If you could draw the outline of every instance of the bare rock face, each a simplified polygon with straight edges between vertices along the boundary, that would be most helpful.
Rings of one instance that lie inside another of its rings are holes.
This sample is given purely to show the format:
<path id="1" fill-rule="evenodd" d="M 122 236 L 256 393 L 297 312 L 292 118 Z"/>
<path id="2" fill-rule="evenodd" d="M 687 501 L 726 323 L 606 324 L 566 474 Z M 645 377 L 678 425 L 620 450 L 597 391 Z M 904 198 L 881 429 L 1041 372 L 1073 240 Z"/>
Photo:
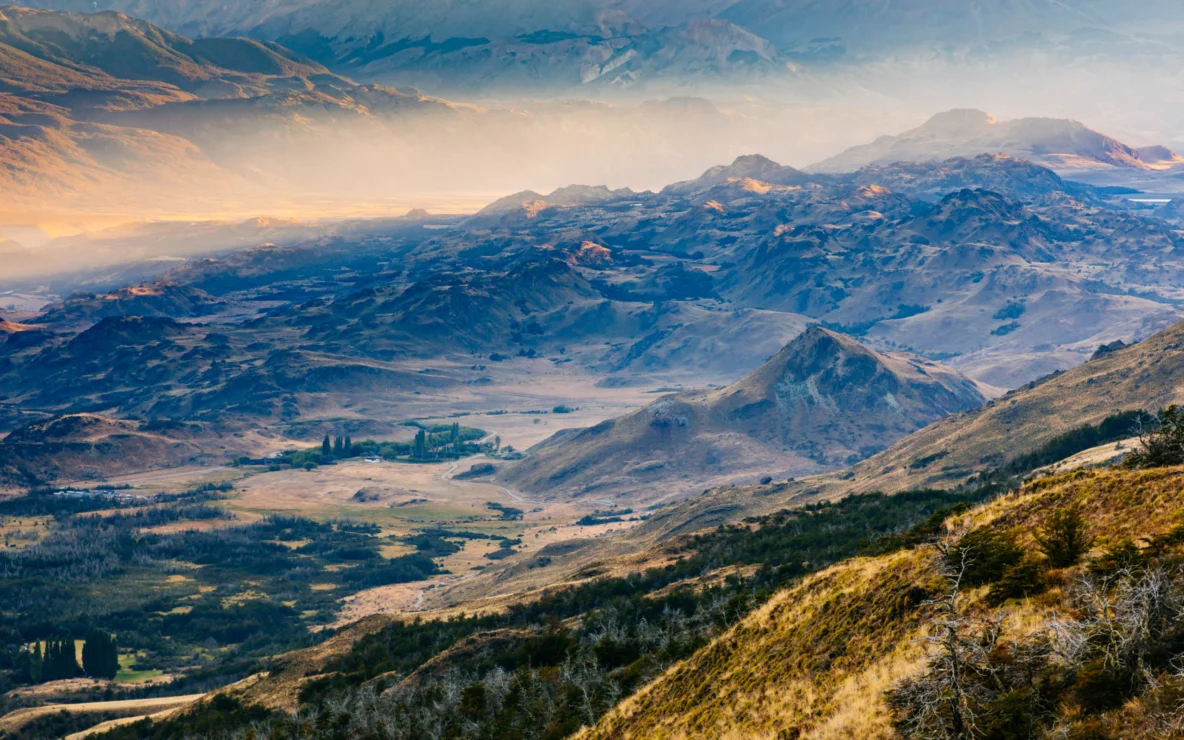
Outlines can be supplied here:
<path id="1" fill-rule="evenodd" d="M 671 395 L 639 411 L 576 433 L 564 433 L 532 450 L 528 457 L 502 475 L 510 485 L 544 495 L 597 496 L 629 494 L 647 487 L 658 498 L 691 492 L 709 484 L 757 477 L 772 469 L 791 476 L 835 468 L 873 454 L 912 432 L 947 415 L 979 406 L 985 399 L 974 382 L 947 368 L 915 357 L 874 352 L 847 336 L 813 326 L 748 377 L 724 389 Z"/>

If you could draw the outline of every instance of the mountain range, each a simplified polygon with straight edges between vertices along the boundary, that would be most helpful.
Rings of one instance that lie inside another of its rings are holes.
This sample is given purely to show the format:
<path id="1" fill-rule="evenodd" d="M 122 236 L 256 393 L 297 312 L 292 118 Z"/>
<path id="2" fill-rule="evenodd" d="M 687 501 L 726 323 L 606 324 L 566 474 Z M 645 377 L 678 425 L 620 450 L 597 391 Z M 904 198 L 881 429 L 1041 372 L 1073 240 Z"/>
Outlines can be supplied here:
<path id="1" fill-rule="evenodd" d="M 10 195 L 3 220 L 57 217 L 69 211 L 108 212 L 119 209 L 192 218 L 194 213 L 303 213 L 311 200 L 320 211 L 384 210 L 381 203 L 428 192 L 507 190 L 555 177 L 547 157 L 597 177 L 653 181 L 655 172 L 686 172 L 693 162 L 710 163 L 742 141 L 775 143 L 782 128 L 773 118 L 687 96 L 616 105 L 568 99 L 475 107 L 427 97 L 414 88 L 355 83 L 356 68 L 260 37 L 186 37 L 117 12 L 70 13 L 8 6 L 0 10 L 0 190 Z M 1172 190 L 1179 158 L 1162 146 L 1133 147 L 1071 120 L 1025 119 L 1000 123 L 977 111 L 951 111 L 916 129 L 816 164 L 813 173 L 847 171 L 882 163 L 1004 153 L 1082 176 L 1123 169 Z M 712 49 L 706 60 L 645 37 L 635 54 L 619 36 L 596 37 L 616 50 L 596 67 L 601 77 L 650 75 L 655 64 L 666 64 L 671 80 L 701 73 L 731 80 L 732 73 L 717 66 L 739 65 L 753 73 L 780 53 L 750 39 L 734 49 L 713 36 L 742 33 L 703 8 L 686 27 L 667 25 L 637 33 L 692 38 Z M 538 7 L 540 23 L 574 28 L 603 12 Z M 542 60 L 519 69 L 529 55 L 516 49 L 506 58 L 522 75 L 555 74 L 561 65 Z M 481 57 L 456 64 L 488 73 L 487 49 L 461 43 L 445 53 Z M 260 24 L 273 24 L 292 7 L 277 4 L 244 9 L 243 19 L 261 11 Z M 592 41 L 548 38 L 513 41 L 535 49 Z M 801 175 L 753 172 L 753 179 L 789 185 Z M 427 83 L 426 71 L 413 66 L 399 84 Z M 808 75 L 799 83 L 823 95 L 827 86 Z M 457 6 L 442 14 L 461 18 L 472 8 Z M 201 3 L 178 4 L 176 19 Z M 387 42 L 374 37 L 367 48 L 377 53 Z M 649 13 L 652 23 L 669 23 L 663 13 Z M 314 3 L 303 9 L 310 14 L 329 11 Z M 540 81 L 530 76 L 529 86 L 541 95 Z M 146 5 L 128 9 L 159 15 Z"/>
<path id="2" fill-rule="evenodd" d="M 534 100 L 524 105 L 484 107 L 460 105 L 379 84 L 359 84 L 277 43 L 241 38 L 185 38 L 133 17 L 112 12 L 70 13 L 5 6 L 0 11 L 0 137 L 0 189 L 9 194 L 1 219 L 21 225 L 97 212 L 192 218 L 197 214 L 308 214 L 389 213 L 428 193 L 459 201 L 557 176 L 554 159 L 599 177 L 652 178 L 654 172 L 683 168 L 691 151 L 705 166 L 730 148 L 727 139 L 760 137 L 767 125 L 747 116 L 721 110 L 705 99 L 680 97 L 614 106 L 587 100 Z M 582 150 L 570 146 L 573 136 L 585 141 Z"/>
<path id="3" fill-rule="evenodd" d="M 191 1 L 164 9 L 154 3 L 36 3 L 40 7 L 77 11 L 116 10 L 157 23 L 180 33 L 202 37 L 243 35 L 277 42 L 350 75 L 387 84 L 416 85 L 446 92 L 472 91 L 483 86 L 544 92 L 584 87 L 629 86 L 653 79 L 680 84 L 688 75 L 712 79 L 792 74 L 793 65 L 765 39 L 709 12 L 718 3 L 702 3 L 700 8 L 648 8 L 639 3 L 606 3 L 592 0 L 558 3 L 520 0 L 512 3 L 443 3 L 427 7 L 411 2 L 388 3 L 379 10 L 359 1 L 346 6 L 324 2 L 229 6 Z M 639 22 L 629 11 L 633 10 L 648 23 Z"/>
<path id="4" fill-rule="evenodd" d="M 693 3 L 582 0 L 560 3 L 521 0 L 480 3 L 446 2 L 425 6 L 404 0 L 376 6 L 357 1 L 344 4 L 315 0 L 293 3 L 216 3 L 211 0 L 185 0 L 167 5 L 139 0 L 32 0 L 35 6 L 74 11 L 115 10 L 144 18 L 176 32 L 199 37 L 238 35 L 279 42 L 339 71 L 392 84 L 419 84 L 445 90 L 473 90 L 485 87 L 565 90 L 593 86 L 630 86 L 655 82 L 676 85 L 708 81 L 794 76 L 798 60 L 814 65 L 912 55 L 1005 53 L 1013 47 L 1087 49 L 1091 33 L 1164 34 L 1181 25 L 1178 8 L 1167 2 L 1140 3 L 1136 9 L 1115 0 L 1023 0 L 1005 0 L 946 6 L 935 12 L 929 3 L 900 0 L 870 6 L 857 2 L 824 3 L 813 0 L 709 0 Z"/>
<path id="5" fill-rule="evenodd" d="M 806 173 L 751 155 L 655 194 L 587 187 L 518 194 L 470 217 L 426 217 L 315 223 L 258 220 L 235 224 L 161 224 L 48 242 L 37 251 L 64 255 L 135 249 L 139 258 L 119 270 L 108 267 L 55 281 L 69 295 L 38 315 L 18 315 L 12 324 L 28 327 L 0 346 L 0 374 L 7 387 L 6 415 L 17 407 L 40 414 L 101 413 L 117 418 L 176 418 L 237 424 L 285 424 L 350 403 L 360 417 L 379 418 L 399 398 L 427 404 L 436 390 L 484 381 L 471 357 L 551 357 L 556 364 L 575 363 L 615 384 L 636 383 L 636 374 L 661 374 L 667 383 L 731 385 L 777 353 L 811 322 L 854 338 L 881 353 L 906 352 L 949 365 L 982 384 L 1011 389 L 1085 361 L 1104 343 L 1139 340 L 1177 321 L 1178 236 L 1171 223 L 1097 189 L 1068 182 L 1046 168 L 997 154 L 937 163 L 899 163 L 841 175 Z M 854 442 L 826 457 L 828 466 L 874 451 L 887 442 Z M 214 257 L 160 258 L 215 241 L 224 245 Z M 447 356 L 468 358 L 436 375 L 418 374 L 425 364 Z M 377 384 L 392 389 L 390 397 L 367 392 Z M 117 323 L 130 314 L 149 323 Z M 291 385 L 302 372 L 315 380 Z"/>

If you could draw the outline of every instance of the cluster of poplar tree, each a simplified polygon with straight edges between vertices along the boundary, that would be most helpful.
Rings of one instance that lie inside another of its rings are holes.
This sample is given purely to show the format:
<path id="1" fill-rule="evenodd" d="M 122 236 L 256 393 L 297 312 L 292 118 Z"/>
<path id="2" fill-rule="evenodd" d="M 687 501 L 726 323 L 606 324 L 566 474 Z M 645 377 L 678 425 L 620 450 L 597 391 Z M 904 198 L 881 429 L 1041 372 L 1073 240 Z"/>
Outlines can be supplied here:
<path id="1" fill-rule="evenodd" d="M 75 641 L 67 637 L 36 642 L 31 650 L 23 651 L 18 661 L 17 672 L 18 677 L 29 683 L 39 683 L 74 678 L 85 675 L 94 678 L 113 679 L 119 669 L 117 640 L 113 635 L 99 630 L 92 630 L 87 633 L 82 650 L 82 666 L 78 663 Z"/>
<path id="2" fill-rule="evenodd" d="M 429 434 L 428 430 L 421 428 L 417 431 L 412 448 L 412 457 L 416 459 L 428 459 L 434 456 L 434 452 L 441 446 L 449 448 L 454 451 L 459 450 L 462 441 L 461 436 L 461 429 L 459 423 L 453 423 L 446 432 Z"/>
<path id="3" fill-rule="evenodd" d="M 83 668 L 88 677 L 114 679 L 119 669 L 118 645 L 115 636 L 100 630 L 91 630 L 87 635 L 82 651 Z"/>
<path id="4" fill-rule="evenodd" d="M 350 437 L 335 436 L 331 441 L 330 437 L 327 433 L 322 442 L 322 457 L 333 459 L 344 459 L 355 456 L 354 446 Z"/>

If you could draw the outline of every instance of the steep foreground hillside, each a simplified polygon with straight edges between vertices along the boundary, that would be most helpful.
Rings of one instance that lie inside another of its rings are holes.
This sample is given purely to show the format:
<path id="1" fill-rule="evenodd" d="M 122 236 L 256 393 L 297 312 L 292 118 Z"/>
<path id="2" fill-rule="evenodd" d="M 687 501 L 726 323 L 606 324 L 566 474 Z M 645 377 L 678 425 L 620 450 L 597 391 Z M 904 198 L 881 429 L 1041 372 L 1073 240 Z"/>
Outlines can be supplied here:
<path id="1" fill-rule="evenodd" d="M 978 406 L 985 399 L 975 383 L 954 371 L 914 356 L 878 354 L 851 338 L 813 326 L 745 379 L 719 390 L 672 395 L 630 415 L 579 432 L 565 431 L 538 446 L 502 476 L 508 484 L 532 492 L 578 496 L 641 495 L 649 500 L 753 475 L 763 464 L 769 474 L 796 476 L 848 464 L 943 416 Z"/>
<path id="2" fill-rule="evenodd" d="M 976 669 L 970 644 L 980 636 L 977 630 L 1000 619 L 1001 634 L 982 647 L 1006 684 L 1040 634 L 1051 631 L 1048 644 L 1064 649 L 1076 629 L 1099 631 L 1087 639 L 1122 638 L 1123 623 L 1139 605 L 1120 602 L 1134 593 L 1101 591 L 1101 601 L 1116 619 L 1112 635 L 1087 622 L 1089 601 L 1100 593 L 1084 581 L 1089 572 L 1134 590 L 1157 563 L 1177 562 L 1184 500 L 1184 470 L 1178 468 L 1136 472 L 1109 470 L 1073 473 L 1041 480 L 965 516 L 949 520 L 946 528 L 1014 541 L 1013 569 L 967 581 L 949 614 L 940 601 L 950 593 L 949 570 L 934 547 L 926 545 L 875 558 L 860 558 L 832 567 L 779 594 L 710 645 L 674 667 L 580 738 L 800 737 L 825 738 L 952 737 L 893 728 L 892 690 L 933 670 L 925 661 L 942 655 L 923 638 L 934 633 L 963 640 L 967 671 Z M 1086 667 L 1089 649 L 1078 646 L 1081 655 L 1049 658 L 1029 686 L 1058 678 L 1069 686 L 1048 691 L 1053 701 L 1037 708 L 1020 684 L 976 705 L 986 694 L 970 697 L 963 708 L 978 713 L 979 737 L 1017 737 L 1006 732 L 1023 726 L 1042 738 L 1053 727 L 1080 732 L 1069 737 L 1175 737 L 1181 729 L 1171 701 L 1181 686 L 1164 662 L 1143 656 L 1147 677 L 1160 683 L 1116 684 L 1103 702 L 1090 703 L 1091 678 Z M 1093 545 L 1084 565 L 1053 564 L 1036 539 L 1054 515 L 1079 506 Z M 1180 626 L 1173 610 L 1165 623 L 1149 618 L 1146 648 L 1171 652 Z M 1182 584 L 1177 579 L 1151 599 L 1150 610 L 1175 608 Z M 1035 572 L 1017 589 L 1019 563 Z M 1114 566 L 1115 552 L 1127 552 L 1126 571 Z M 942 630 L 953 621 L 961 622 L 951 634 Z M 980 563 L 987 563 L 986 548 L 979 547 Z M 1005 711 L 1024 712 L 1029 716 L 1002 716 Z"/>
<path id="3" fill-rule="evenodd" d="M 658 566 L 630 577 L 594 577 L 489 608 L 482 614 L 452 611 L 410 621 L 377 617 L 358 623 L 319 646 L 277 657 L 263 674 L 226 688 L 178 715 L 119 727 L 110 738 L 174 738 L 218 731 L 229 737 L 318 738 L 685 738 L 1141 738 L 1181 736 L 1177 704 L 1182 680 L 1172 667 L 1183 652 L 1184 467 L 1080 470 L 1038 479 L 973 509 L 974 496 L 921 491 L 895 496 L 851 497 L 842 503 L 789 511 L 700 534 L 656 553 Z"/>

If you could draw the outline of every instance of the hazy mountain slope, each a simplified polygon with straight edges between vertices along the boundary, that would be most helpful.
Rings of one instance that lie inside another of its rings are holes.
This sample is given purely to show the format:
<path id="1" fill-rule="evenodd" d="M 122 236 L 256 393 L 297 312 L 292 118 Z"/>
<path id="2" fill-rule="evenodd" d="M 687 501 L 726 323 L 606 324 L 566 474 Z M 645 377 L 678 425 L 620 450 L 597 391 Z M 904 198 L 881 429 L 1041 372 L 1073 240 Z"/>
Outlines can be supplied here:
<path id="1" fill-rule="evenodd" d="M 109 0 L 97 4 L 63 0 L 38 0 L 37 6 L 74 10 L 99 8 L 119 10 L 191 36 L 245 35 L 276 41 L 361 78 L 440 89 L 473 89 L 492 84 L 541 91 L 593 85 L 629 86 L 660 78 L 679 84 L 690 80 L 787 73 L 792 65 L 755 29 L 746 29 L 711 15 L 720 3 L 698 3 L 698 7 L 644 6 L 640 3 L 585 0 L 557 3 L 534 0 L 504 0 L 482 3 L 448 1 L 426 4 L 404 0 L 378 6 L 359 0 L 344 3 L 312 0 L 290 3 L 218 3 L 192 0 L 167 5 L 139 0 Z M 647 22 L 638 22 L 629 12 L 637 11 Z"/>
<path id="2" fill-rule="evenodd" d="M 291 152 L 320 151 L 330 139 L 321 124 L 369 126 L 379 137 L 383 124 L 376 119 L 420 110 L 449 111 L 448 106 L 377 86 L 360 86 L 274 43 L 234 38 L 187 39 L 120 13 L 75 14 L 7 6 L 0 10 L 0 186 L 16 205 L 90 208 L 117 203 L 124 209 L 191 211 L 264 198 L 273 200 L 293 190 Z"/>
<path id="3" fill-rule="evenodd" d="M 1168 28 L 1180 22 L 1176 7 L 1161 0 L 1133 6 L 1120 0 L 987 0 L 971 3 L 932 2 L 928 0 L 891 0 L 875 3 L 852 0 L 739 0 L 720 15 L 746 28 L 758 29 L 779 47 L 804 53 L 826 48 L 830 56 L 841 54 L 856 58 L 875 57 L 910 51 L 922 54 L 967 48 L 989 48 L 994 44 L 1030 37 L 1056 38 L 1081 29 L 1153 30 L 1157 21 Z"/>
<path id="4" fill-rule="evenodd" d="M 743 380 L 725 389 L 669 396 L 640 411 L 579 432 L 564 432 L 531 450 L 527 459 L 510 467 L 501 477 L 511 486 L 548 495 L 599 496 L 631 494 L 642 499 L 664 498 L 715 483 L 773 473 L 796 475 L 847 464 L 944 415 L 979 405 L 984 398 L 972 381 L 921 359 L 877 354 L 849 338 L 815 327 L 788 344 L 781 352 Z"/>
<path id="5" fill-rule="evenodd" d="M 870 166 L 904 162 L 926 162 L 944 160 L 954 157 L 972 157 L 982 154 L 1003 154 L 1032 161 L 1060 170 L 1115 168 L 1142 170 L 1170 169 L 1184 161 L 1159 147 L 1142 150 L 1131 147 L 1075 121 L 1049 118 L 1027 118 L 1009 121 L 997 121 L 984 112 L 975 110 L 953 110 L 934 116 L 921 126 L 896 136 L 884 136 L 870 144 L 858 146 L 808 168 L 813 172 L 850 172 Z"/>
<path id="6" fill-rule="evenodd" d="M 34 204 L 131 200 L 160 206 L 183 192 L 197 199 L 209 196 L 209 188 L 217 188 L 221 198 L 249 191 L 247 182 L 217 166 L 192 143 L 179 137 L 139 129 L 73 121 L 65 108 L 0 93 L 0 190 L 13 206 Z"/>

